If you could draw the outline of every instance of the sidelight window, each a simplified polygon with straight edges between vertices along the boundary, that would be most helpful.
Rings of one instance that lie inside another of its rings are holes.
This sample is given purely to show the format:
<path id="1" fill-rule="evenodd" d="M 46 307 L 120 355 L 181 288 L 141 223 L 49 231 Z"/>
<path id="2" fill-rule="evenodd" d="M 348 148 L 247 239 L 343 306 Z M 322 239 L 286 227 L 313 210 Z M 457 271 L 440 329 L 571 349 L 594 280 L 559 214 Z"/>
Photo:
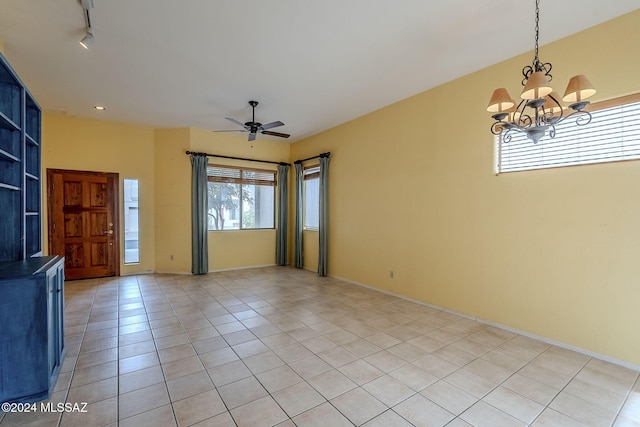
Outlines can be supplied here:
<path id="1" fill-rule="evenodd" d="M 124 248 L 125 252 L 124 261 L 125 264 L 140 262 L 139 243 L 139 183 L 138 179 L 123 179 L 124 194 L 123 198 L 124 204 L 124 213 L 123 217 L 124 229 Z"/>

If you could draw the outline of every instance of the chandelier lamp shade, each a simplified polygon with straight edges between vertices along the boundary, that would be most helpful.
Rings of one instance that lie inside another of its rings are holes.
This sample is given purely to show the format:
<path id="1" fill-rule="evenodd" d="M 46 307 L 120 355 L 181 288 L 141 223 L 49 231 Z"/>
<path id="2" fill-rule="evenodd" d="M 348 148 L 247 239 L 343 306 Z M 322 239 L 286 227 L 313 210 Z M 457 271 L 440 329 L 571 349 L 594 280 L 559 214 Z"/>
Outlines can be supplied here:
<path id="1" fill-rule="evenodd" d="M 549 138 L 555 138 L 555 125 L 570 118 L 575 120 L 577 125 L 588 125 L 591 121 L 591 114 L 584 109 L 590 104 L 586 99 L 594 95 L 596 91 L 585 75 L 577 75 L 571 78 L 562 98 L 555 92 L 550 83 L 552 79 L 551 71 L 552 67 L 551 63 L 544 63 L 539 60 L 539 0 L 536 0 L 535 19 L 535 46 L 533 63 L 524 67 L 522 71 L 523 78 L 521 83 L 523 87 L 518 104 L 510 95 L 506 88 L 495 89 L 490 99 L 487 110 L 495 121 L 491 127 L 491 132 L 495 135 L 502 135 L 502 141 L 508 143 L 515 132 L 524 132 L 535 145 L 548 132 Z M 568 103 L 567 108 L 560 102 Z"/>

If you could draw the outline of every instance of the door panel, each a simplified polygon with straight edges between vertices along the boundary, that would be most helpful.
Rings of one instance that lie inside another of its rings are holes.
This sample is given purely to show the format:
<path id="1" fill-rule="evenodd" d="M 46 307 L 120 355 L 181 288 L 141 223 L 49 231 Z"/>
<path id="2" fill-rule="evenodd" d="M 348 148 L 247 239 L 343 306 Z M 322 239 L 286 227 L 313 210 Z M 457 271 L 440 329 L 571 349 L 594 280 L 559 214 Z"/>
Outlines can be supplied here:
<path id="1" fill-rule="evenodd" d="M 80 214 L 64 213 L 64 237 L 82 237 L 83 222 L 82 221 L 82 215 Z"/>
<path id="2" fill-rule="evenodd" d="M 49 169 L 48 173 L 49 239 L 49 253 L 65 257 L 65 275 L 68 280 L 119 275 L 119 256 L 118 175 L 113 173 L 55 170 Z"/>

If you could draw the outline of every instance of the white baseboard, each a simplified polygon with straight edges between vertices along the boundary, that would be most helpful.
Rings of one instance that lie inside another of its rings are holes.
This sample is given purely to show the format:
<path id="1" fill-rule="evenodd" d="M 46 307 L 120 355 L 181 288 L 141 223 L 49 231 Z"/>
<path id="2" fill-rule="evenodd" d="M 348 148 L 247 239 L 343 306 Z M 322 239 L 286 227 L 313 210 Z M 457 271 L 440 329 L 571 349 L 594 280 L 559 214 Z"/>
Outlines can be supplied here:
<path id="1" fill-rule="evenodd" d="M 249 269 L 262 268 L 277 266 L 276 264 L 266 264 L 264 265 L 244 266 L 239 267 L 235 267 L 223 269 L 218 269 L 210 270 L 207 272 L 212 273 L 219 272 L 232 271 Z"/>
<path id="2" fill-rule="evenodd" d="M 514 328 L 498 323 L 482 319 L 468 314 L 455 311 L 429 303 L 411 298 L 404 295 L 388 291 L 338 276 L 330 275 L 330 277 L 352 284 L 383 293 L 408 301 L 453 314 L 472 320 L 494 327 L 546 343 L 555 346 L 569 350 L 611 363 L 619 366 L 637 371 L 640 371 L 640 365 L 635 364 L 614 358 L 610 356 L 601 354 L 565 343 L 557 341 Z"/>
<path id="3" fill-rule="evenodd" d="M 184 275 L 190 275 L 193 273 L 189 272 L 175 271 L 163 270 L 159 270 L 154 272 L 157 274 L 165 274 Z"/>
<path id="4" fill-rule="evenodd" d="M 221 269 L 214 269 L 208 270 L 207 274 L 208 273 L 231 271 L 249 269 L 271 267 L 276 266 L 276 264 L 267 264 L 263 265 L 247 266 L 236 267 Z M 186 275 L 192 275 L 192 272 L 177 271 L 161 270 L 156 271 L 149 271 L 149 273 L 165 274 Z M 147 271 L 142 273 L 132 273 L 128 275 L 143 274 L 147 274 Z"/>
<path id="5" fill-rule="evenodd" d="M 124 277 L 137 275 L 141 275 L 152 274 L 157 273 L 153 270 L 144 270 L 146 271 L 134 272 L 124 273 L 120 273 L 120 277 Z"/>

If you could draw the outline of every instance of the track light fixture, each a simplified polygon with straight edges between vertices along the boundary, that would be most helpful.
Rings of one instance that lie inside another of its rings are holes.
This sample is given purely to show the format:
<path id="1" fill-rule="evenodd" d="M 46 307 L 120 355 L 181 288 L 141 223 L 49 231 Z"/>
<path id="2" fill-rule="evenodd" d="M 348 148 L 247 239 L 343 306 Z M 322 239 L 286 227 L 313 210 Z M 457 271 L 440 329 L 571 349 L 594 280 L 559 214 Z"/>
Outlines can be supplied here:
<path id="1" fill-rule="evenodd" d="M 92 33 L 91 32 L 87 32 L 80 42 L 81 46 L 85 48 L 86 49 L 93 43 L 94 39 L 94 37 Z"/>
<path id="2" fill-rule="evenodd" d="M 530 140 L 535 144 L 548 132 L 550 138 L 555 138 L 555 126 L 569 118 L 575 119 L 577 125 L 587 125 L 591 120 L 591 114 L 585 109 L 590 102 L 584 100 L 597 92 L 584 75 L 578 75 L 571 78 L 562 99 L 550 85 L 552 64 L 540 62 L 538 41 L 539 37 L 539 0 L 536 0 L 535 17 L 535 53 L 533 62 L 531 66 L 525 66 L 522 71 L 523 77 L 522 83 L 524 87 L 520 96 L 521 100 L 518 106 L 510 96 L 505 88 L 495 89 L 487 108 L 495 121 L 491 127 L 493 135 L 501 135 L 504 142 L 509 142 L 513 133 L 518 132 L 525 133 Z M 570 104 L 567 109 L 561 104 L 560 100 Z"/>
<path id="3" fill-rule="evenodd" d="M 85 20 L 86 34 L 80 42 L 81 46 L 87 49 L 93 43 L 94 39 L 93 30 L 92 26 L 91 21 L 90 11 L 94 6 L 93 0 L 80 0 L 83 9 Z"/>

